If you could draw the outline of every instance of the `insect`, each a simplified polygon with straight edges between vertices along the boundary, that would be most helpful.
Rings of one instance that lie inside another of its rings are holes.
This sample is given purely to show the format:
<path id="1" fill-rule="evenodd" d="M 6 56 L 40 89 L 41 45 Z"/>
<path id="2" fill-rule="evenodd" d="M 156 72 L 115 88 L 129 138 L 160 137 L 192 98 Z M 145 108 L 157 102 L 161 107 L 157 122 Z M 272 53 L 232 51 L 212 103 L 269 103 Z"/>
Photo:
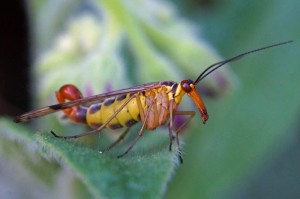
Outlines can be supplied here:
<path id="1" fill-rule="evenodd" d="M 179 144 L 179 138 L 178 134 L 181 130 L 195 116 L 195 111 L 181 111 L 177 110 L 183 96 L 186 94 L 193 100 L 199 111 L 204 124 L 208 119 L 208 114 L 204 103 L 195 88 L 198 83 L 214 71 L 226 64 L 238 60 L 244 56 L 255 52 L 282 45 L 292 42 L 293 41 L 286 41 L 249 51 L 216 63 L 208 67 L 199 75 L 195 81 L 189 80 L 183 80 L 179 83 L 172 81 L 162 81 L 145 84 L 125 89 L 105 93 L 84 98 L 81 93 L 74 85 L 68 84 L 61 87 L 56 93 L 56 97 L 59 103 L 22 114 L 14 119 L 15 122 L 26 122 L 34 118 L 40 117 L 48 114 L 62 110 L 71 121 L 77 123 L 83 123 L 89 125 L 93 130 L 76 135 L 66 136 L 62 136 L 55 134 L 52 130 L 51 132 L 55 137 L 67 139 L 73 138 L 77 138 L 88 135 L 98 133 L 105 128 L 116 129 L 125 127 L 126 129 L 119 137 L 116 141 L 111 144 L 105 151 L 109 150 L 121 141 L 129 131 L 130 127 L 139 122 L 143 123 L 137 135 L 131 144 L 119 157 L 126 155 L 134 146 L 139 139 L 143 134 L 144 130 L 154 130 L 156 127 L 167 124 L 169 131 L 169 150 L 172 150 L 173 134 L 175 134 L 178 150 L 179 148 L 179 158 L 182 163 L 182 159 Z M 188 117 L 184 123 L 176 129 L 174 129 L 174 117 L 178 115 L 184 115 Z"/>

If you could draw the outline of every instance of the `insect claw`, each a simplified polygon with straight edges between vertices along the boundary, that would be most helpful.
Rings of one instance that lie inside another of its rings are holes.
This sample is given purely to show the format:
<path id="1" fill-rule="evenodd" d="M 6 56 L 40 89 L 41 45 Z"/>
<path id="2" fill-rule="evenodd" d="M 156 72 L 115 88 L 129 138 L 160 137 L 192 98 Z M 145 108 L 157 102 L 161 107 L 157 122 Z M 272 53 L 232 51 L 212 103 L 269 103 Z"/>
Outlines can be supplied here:
<path id="1" fill-rule="evenodd" d="M 121 158 L 126 154 L 120 154 L 122 155 L 118 155 L 117 158 Z"/>
<path id="2" fill-rule="evenodd" d="M 59 138 L 67 139 L 71 137 L 63 136 L 58 135 L 51 130 L 50 132 L 54 137 Z M 76 138 L 75 136 L 74 138 Z"/>
<path id="3" fill-rule="evenodd" d="M 172 143 L 170 141 L 169 147 L 169 151 L 172 151 Z"/>
<path id="4" fill-rule="evenodd" d="M 178 157 L 180 164 L 183 164 L 183 158 L 180 152 L 178 155 Z"/>
<path id="5" fill-rule="evenodd" d="M 50 133 L 55 137 L 60 138 L 58 137 L 61 137 L 56 134 L 51 130 Z"/>
<path id="6" fill-rule="evenodd" d="M 172 142 L 175 138 L 174 134 L 170 140 L 169 147 L 169 151 L 172 151 Z"/>
<path id="7" fill-rule="evenodd" d="M 180 164 L 183 164 L 183 161 L 182 152 L 180 148 L 182 147 L 178 147 L 177 152 L 178 150 L 177 156 L 179 160 Z"/>
<path id="8" fill-rule="evenodd" d="M 127 154 L 130 150 L 131 149 L 130 147 L 128 151 L 128 149 L 123 153 L 117 156 L 117 158 L 121 158 Z"/>

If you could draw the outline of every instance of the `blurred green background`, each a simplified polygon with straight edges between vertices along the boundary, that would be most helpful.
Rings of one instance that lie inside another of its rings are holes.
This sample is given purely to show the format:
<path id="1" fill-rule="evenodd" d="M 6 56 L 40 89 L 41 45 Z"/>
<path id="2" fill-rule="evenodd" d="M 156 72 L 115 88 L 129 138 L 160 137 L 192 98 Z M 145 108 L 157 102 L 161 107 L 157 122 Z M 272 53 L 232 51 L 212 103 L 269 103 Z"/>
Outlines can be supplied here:
<path id="1" fill-rule="evenodd" d="M 300 198 L 300 161 L 299 157 L 300 145 L 300 128 L 299 124 L 300 96 L 299 88 L 300 78 L 299 56 L 300 50 L 298 40 L 300 33 L 299 18 L 300 2 L 296 0 L 279 1 L 211 0 L 175 0 L 166 2 L 146 1 L 94 1 L 80 1 L 66 2 L 54 1 L 31 1 L 26 4 L 30 29 L 31 69 L 27 90 L 33 96 L 32 100 L 22 100 L 20 96 L 10 109 L 2 114 L 15 113 L 14 107 L 36 107 L 54 103 L 53 91 L 66 82 L 76 82 L 86 94 L 127 87 L 151 81 L 170 80 L 179 81 L 184 78 L 194 79 L 207 65 L 252 49 L 287 40 L 294 40 L 294 43 L 254 54 L 230 64 L 233 73 L 227 68 L 204 80 L 202 90 L 211 94 L 203 97 L 211 119 L 203 126 L 198 113 L 184 133 L 184 164 L 170 170 L 172 177 L 161 184 L 163 191 L 153 195 L 157 198 L 203 198 L 208 199 L 239 198 Z M 74 197 L 70 188 L 64 189 L 63 183 L 73 183 L 73 187 L 81 187 L 76 191 L 85 189 L 85 177 L 81 182 L 72 173 L 73 164 L 67 165 L 62 171 L 57 163 L 51 164 L 38 158 L 22 159 L 23 146 L 11 140 L 26 140 L 30 136 L 12 136 L 8 134 L 18 128 L 22 131 L 36 131 L 22 127 L 17 127 L 5 120 L 1 122 L 3 134 L 1 134 L 1 177 L 0 192 L 5 196 L 37 198 L 45 193 L 50 199 L 53 190 L 59 192 L 58 196 Z M 54 128 L 59 132 L 73 127 L 58 126 L 57 117 L 38 121 L 34 128 L 46 130 Z M 27 188 L 14 189 L 27 183 L 18 179 L 19 172 L 30 181 L 38 181 L 42 179 L 43 184 L 35 187 L 37 183 L 28 183 Z M 35 175 L 42 177 L 32 179 L 28 170 L 41 172 Z M 91 197 L 85 190 L 75 198 Z M 192 105 L 186 102 L 181 109 L 194 109 Z M 154 163 L 149 168 L 155 170 L 162 167 Z M 48 172 L 37 170 L 34 166 L 47 168 Z M 1 110 L 8 107 L 1 103 Z M 3 94 L 2 101 L 9 99 Z M 58 183 L 53 188 L 52 182 Z M 123 195 L 124 199 L 131 196 Z M 223 81 L 215 83 L 218 79 Z M 168 150 L 162 146 L 163 151 Z"/>

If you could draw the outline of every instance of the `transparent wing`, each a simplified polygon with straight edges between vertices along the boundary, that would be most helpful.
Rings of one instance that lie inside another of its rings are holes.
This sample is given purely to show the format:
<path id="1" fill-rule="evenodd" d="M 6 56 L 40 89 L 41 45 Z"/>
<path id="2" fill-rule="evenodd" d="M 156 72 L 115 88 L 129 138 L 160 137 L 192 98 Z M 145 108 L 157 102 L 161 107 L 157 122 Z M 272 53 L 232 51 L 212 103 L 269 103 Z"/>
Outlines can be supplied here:
<path id="1" fill-rule="evenodd" d="M 46 115 L 59 111 L 64 109 L 73 107 L 74 106 L 78 106 L 84 104 L 91 104 L 103 101 L 107 98 L 113 97 L 115 96 L 127 94 L 141 92 L 160 87 L 161 86 L 160 82 L 154 82 L 152 83 L 144 84 L 129 88 L 125 89 L 118 90 L 101 94 L 96 95 L 75 100 L 60 104 L 57 104 L 40 108 L 39 109 L 28 112 L 16 117 L 13 122 L 26 122 L 32 119 Z"/>

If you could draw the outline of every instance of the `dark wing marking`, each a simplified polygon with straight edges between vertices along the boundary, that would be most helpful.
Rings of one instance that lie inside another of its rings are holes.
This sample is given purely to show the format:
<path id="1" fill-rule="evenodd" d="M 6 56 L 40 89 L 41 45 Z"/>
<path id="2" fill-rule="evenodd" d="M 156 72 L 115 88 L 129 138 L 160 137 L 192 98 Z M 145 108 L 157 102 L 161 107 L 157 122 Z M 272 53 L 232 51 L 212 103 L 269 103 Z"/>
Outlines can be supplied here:
<path id="1" fill-rule="evenodd" d="M 154 82 L 152 83 L 144 84 L 137 86 L 125 89 L 118 90 L 92 96 L 60 104 L 57 104 L 41 108 L 28 112 L 16 117 L 13 122 L 26 122 L 32 119 L 46 115 L 65 109 L 70 108 L 74 106 L 78 106 L 84 104 L 91 104 L 96 103 L 105 99 L 108 98 L 120 95 L 124 95 L 124 94 L 141 92 L 160 87 L 161 86 L 161 82 Z"/>

